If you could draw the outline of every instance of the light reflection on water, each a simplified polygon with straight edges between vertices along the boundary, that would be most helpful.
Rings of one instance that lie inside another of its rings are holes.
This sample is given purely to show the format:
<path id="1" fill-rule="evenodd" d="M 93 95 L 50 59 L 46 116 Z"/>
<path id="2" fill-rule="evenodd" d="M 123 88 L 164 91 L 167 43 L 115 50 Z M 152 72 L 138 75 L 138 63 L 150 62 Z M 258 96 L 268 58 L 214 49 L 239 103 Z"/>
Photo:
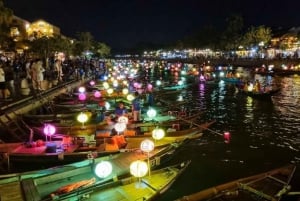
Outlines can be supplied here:
<path id="1" fill-rule="evenodd" d="M 271 83 L 275 82 L 281 86 L 282 90 L 270 100 L 258 100 L 238 93 L 235 89 L 234 85 L 222 82 L 215 84 L 200 84 L 191 90 L 187 90 L 183 92 L 183 97 L 187 97 L 188 101 L 187 107 L 194 110 L 201 110 L 205 112 L 201 118 L 203 120 L 215 119 L 218 121 L 210 128 L 220 134 L 228 130 L 231 134 L 231 139 L 229 144 L 224 143 L 223 137 L 212 132 L 206 131 L 201 139 L 191 143 L 180 150 L 180 153 L 175 156 L 173 160 L 183 160 L 189 158 L 193 161 L 189 171 L 183 175 L 160 200 L 173 200 L 178 197 L 185 195 L 234 179 L 269 170 L 290 163 L 296 164 L 298 171 L 292 181 L 293 189 L 300 190 L 300 103 L 300 77 L 278 77 L 274 78 L 269 76 L 266 80 Z M 266 79 L 259 76 L 255 77 L 259 79 Z"/>

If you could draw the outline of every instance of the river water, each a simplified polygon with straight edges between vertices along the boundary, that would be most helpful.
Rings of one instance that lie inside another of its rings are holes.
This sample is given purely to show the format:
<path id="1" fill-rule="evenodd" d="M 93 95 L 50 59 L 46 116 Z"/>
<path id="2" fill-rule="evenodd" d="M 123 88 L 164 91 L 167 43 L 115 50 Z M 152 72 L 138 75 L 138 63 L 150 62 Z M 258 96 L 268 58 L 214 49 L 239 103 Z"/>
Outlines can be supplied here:
<path id="1" fill-rule="evenodd" d="M 258 100 L 237 92 L 233 84 L 227 83 L 221 81 L 215 84 L 196 84 L 180 93 L 188 102 L 186 106 L 198 110 L 205 111 L 202 117 L 205 120 L 215 119 L 216 123 L 210 127 L 210 130 L 205 131 L 203 137 L 186 145 L 172 158 L 172 162 L 190 159 L 192 162 L 189 168 L 172 186 L 159 200 L 172 200 L 201 190 L 207 188 L 239 178 L 270 170 L 291 163 L 297 165 L 296 173 L 292 181 L 292 191 L 300 191 L 300 76 L 276 77 L 256 75 L 255 79 L 266 80 L 269 82 L 275 82 L 281 87 L 281 91 L 269 100 Z M 226 143 L 223 136 L 224 132 L 230 132 L 230 142 Z M 286 196 L 285 200 L 300 200 L 295 196 Z"/>

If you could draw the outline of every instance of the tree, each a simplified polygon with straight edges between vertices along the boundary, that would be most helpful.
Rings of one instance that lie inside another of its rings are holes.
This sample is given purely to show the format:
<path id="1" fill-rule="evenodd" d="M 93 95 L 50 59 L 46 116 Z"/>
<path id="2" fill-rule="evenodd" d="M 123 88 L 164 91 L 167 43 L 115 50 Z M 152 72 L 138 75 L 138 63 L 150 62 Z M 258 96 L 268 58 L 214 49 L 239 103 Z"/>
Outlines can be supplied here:
<path id="1" fill-rule="evenodd" d="M 94 48 L 95 56 L 102 57 L 106 57 L 110 56 L 110 54 L 111 48 L 104 43 L 99 42 L 95 42 Z"/>
<path id="2" fill-rule="evenodd" d="M 265 45 L 269 43 L 272 37 L 272 33 L 271 28 L 263 26 L 253 27 L 253 26 L 249 28 L 249 29 L 244 35 L 241 42 L 245 47 L 249 47 L 258 46 L 259 44 L 263 44 Z"/>
<path id="3" fill-rule="evenodd" d="M 82 53 L 81 54 L 87 51 L 91 51 L 93 48 L 94 38 L 90 32 L 81 32 L 77 33 L 77 43 L 76 48 L 78 48 L 77 51 L 78 52 Z"/>
<path id="4" fill-rule="evenodd" d="M 222 38 L 222 45 L 225 50 L 232 50 L 237 49 L 240 44 L 241 36 L 242 38 L 242 33 L 244 25 L 243 18 L 239 15 L 232 15 L 226 19 L 227 24 L 224 32 Z"/>
<path id="5" fill-rule="evenodd" d="M 8 48 L 11 44 L 10 45 L 11 40 L 9 36 L 10 31 L 10 27 L 9 26 L 12 21 L 13 15 L 13 11 L 10 9 L 5 7 L 4 4 L 3 0 L 0 0 L 0 47 Z"/>

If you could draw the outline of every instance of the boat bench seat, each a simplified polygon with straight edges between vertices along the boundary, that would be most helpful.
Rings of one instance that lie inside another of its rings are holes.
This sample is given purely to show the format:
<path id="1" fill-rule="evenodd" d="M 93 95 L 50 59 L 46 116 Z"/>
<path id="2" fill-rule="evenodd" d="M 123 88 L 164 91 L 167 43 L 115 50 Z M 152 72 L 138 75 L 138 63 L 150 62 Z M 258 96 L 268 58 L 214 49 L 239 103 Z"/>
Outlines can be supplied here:
<path id="1" fill-rule="evenodd" d="M 22 187 L 24 197 L 26 201 L 40 201 L 41 199 L 41 197 L 34 183 L 34 180 L 31 178 L 27 179 L 25 179 L 21 181 L 21 185 Z"/>

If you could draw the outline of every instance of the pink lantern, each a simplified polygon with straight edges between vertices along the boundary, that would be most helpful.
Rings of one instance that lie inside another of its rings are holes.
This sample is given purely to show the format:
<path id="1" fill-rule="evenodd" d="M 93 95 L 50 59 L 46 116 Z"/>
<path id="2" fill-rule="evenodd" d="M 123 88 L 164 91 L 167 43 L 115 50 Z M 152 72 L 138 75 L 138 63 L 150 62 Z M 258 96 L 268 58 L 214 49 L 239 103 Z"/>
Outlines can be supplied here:
<path id="1" fill-rule="evenodd" d="M 95 99 L 96 98 L 100 98 L 101 96 L 101 92 L 99 91 L 95 91 L 94 94 Z"/>
<path id="2" fill-rule="evenodd" d="M 56 132 L 56 128 L 52 125 L 50 124 L 46 124 L 44 127 L 43 131 L 46 136 L 46 140 L 48 135 L 49 137 L 50 135 L 50 142 L 51 140 L 51 136 Z"/>
<path id="3" fill-rule="evenodd" d="M 133 86 L 136 88 L 138 88 L 140 86 L 139 83 L 135 82 L 134 82 Z"/>
<path id="4" fill-rule="evenodd" d="M 92 86 L 96 85 L 95 84 L 95 81 L 93 80 L 91 80 L 89 84 Z"/>
<path id="5" fill-rule="evenodd" d="M 87 100 L 86 99 L 86 94 L 85 93 L 81 93 L 78 95 L 78 99 L 81 101 Z"/>
<path id="6" fill-rule="evenodd" d="M 152 84 L 148 84 L 147 87 L 148 91 L 152 91 L 153 87 L 153 85 Z"/>

